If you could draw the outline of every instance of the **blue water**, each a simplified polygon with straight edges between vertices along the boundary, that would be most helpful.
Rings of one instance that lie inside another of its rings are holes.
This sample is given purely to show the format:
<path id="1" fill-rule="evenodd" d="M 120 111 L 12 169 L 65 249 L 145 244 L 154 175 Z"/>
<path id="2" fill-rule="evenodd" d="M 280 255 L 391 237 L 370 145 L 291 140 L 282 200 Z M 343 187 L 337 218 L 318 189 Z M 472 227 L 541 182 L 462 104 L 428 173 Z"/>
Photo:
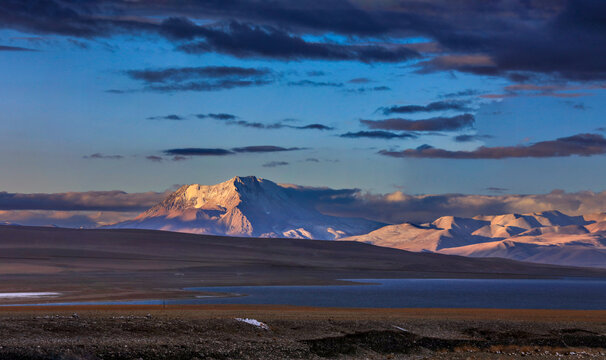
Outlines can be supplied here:
<path id="1" fill-rule="evenodd" d="M 272 304 L 331 307 L 417 308 L 506 308 L 529 309 L 585 309 L 606 310 L 606 280 L 581 280 L 577 279 L 549 280 L 537 280 L 515 279 L 511 280 L 479 279 L 371 279 L 355 281 L 379 283 L 375 285 L 304 286 L 244 286 L 187 288 L 192 292 L 192 297 L 196 296 L 195 292 L 217 292 L 244 295 L 236 297 L 218 297 L 165 300 L 146 300 L 113 302 L 55 303 L 46 305 L 66 305 L 147 304 Z"/>

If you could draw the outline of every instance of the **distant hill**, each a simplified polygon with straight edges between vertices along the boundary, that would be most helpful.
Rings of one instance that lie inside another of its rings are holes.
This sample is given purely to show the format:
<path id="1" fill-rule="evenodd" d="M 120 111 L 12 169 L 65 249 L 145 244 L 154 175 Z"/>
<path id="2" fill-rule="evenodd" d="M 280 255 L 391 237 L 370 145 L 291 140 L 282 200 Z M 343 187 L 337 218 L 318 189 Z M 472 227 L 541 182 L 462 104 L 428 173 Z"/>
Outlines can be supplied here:
<path id="1" fill-rule="evenodd" d="M 109 226 L 109 228 L 126 228 L 151 229 L 203 234 L 238 236 L 325 239 L 329 240 L 367 233 L 384 225 L 380 223 L 362 219 L 334 217 L 322 214 L 313 207 L 303 194 L 294 189 L 279 185 L 269 180 L 249 176 L 247 177 L 235 177 L 223 183 L 208 186 L 195 184 L 182 186 L 163 201 L 132 220 Z"/>
<path id="2" fill-rule="evenodd" d="M 386 226 L 365 235 L 349 237 L 344 239 L 417 252 L 429 252 L 476 257 L 499 257 L 532 262 L 575 266 L 606 267 L 606 213 L 581 216 L 569 216 L 558 211 L 549 211 L 540 213 L 522 214 L 509 214 L 493 216 L 479 216 L 472 218 L 464 218 L 449 216 L 442 217 L 431 223 L 417 225 L 410 223 Z"/>

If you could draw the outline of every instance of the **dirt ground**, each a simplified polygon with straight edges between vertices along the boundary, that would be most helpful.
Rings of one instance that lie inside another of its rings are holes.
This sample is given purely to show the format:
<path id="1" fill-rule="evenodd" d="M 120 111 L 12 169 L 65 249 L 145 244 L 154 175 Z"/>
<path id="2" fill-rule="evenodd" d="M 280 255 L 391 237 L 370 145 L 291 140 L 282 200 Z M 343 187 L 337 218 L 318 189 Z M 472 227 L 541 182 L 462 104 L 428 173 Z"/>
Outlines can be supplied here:
<path id="1" fill-rule="evenodd" d="M 606 311 L 439 309 L 349 309 L 239 305 L 197 305 L 193 306 L 9 307 L 0 309 L 0 359 L 326 359 L 606 359 Z M 269 330 L 236 320 L 236 318 L 256 319 L 267 325 Z"/>

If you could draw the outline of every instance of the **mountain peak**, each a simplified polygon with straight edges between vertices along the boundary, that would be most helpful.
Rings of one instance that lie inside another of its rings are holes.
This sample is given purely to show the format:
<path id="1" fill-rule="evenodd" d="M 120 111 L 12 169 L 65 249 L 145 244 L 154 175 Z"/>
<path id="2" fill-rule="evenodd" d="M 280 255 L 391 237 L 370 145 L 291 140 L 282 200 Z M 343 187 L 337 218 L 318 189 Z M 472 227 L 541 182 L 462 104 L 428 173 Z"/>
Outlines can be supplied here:
<path id="1" fill-rule="evenodd" d="M 361 234 L 375 229 L 382 224 L 360 219 L 339 218 L 325 215 L 316 210 L 304 193 L 299 193 L 294 189 L 283 187 L 271 181 L 253 176 L 236 176 L 228 180 L 214 185 L 189 184 L 183 186 L 162 201 L 133 220 L 118 224 L 117 227 L 136 227 L 221 235 L 273 237 L 301 237 L 327 239 L 332 239 L 344 236 Z"/>
<path id="2" fill-rule="evenodd" d="M 248 176 L 237 176 L 227 181 L 234 183 L 250 184 L 255 183 L 259 183 L 257 182 L 262 181 L 265 179 L 259 178 L 255 176 L 250 175 Z"/>

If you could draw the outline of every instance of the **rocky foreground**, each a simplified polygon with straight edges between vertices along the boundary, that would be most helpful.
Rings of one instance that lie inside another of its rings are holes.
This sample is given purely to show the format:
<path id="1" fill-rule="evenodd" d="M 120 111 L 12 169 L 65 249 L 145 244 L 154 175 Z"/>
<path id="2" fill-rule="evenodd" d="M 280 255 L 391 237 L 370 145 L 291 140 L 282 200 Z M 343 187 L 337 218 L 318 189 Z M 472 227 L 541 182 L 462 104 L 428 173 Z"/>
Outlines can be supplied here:
<path id="1" fill-rule="evenodd" d="M 0 312 L 0 358 L 5 359 L 321 359 L 326 358 L 351 359 L 606 359 L 606 311 L 406 309 L 322 309 L 318 308 L 231 306 L 217 306 L 169 307 L 110 307 L 96 308 L 76 307 L 3 308 Z"/>

